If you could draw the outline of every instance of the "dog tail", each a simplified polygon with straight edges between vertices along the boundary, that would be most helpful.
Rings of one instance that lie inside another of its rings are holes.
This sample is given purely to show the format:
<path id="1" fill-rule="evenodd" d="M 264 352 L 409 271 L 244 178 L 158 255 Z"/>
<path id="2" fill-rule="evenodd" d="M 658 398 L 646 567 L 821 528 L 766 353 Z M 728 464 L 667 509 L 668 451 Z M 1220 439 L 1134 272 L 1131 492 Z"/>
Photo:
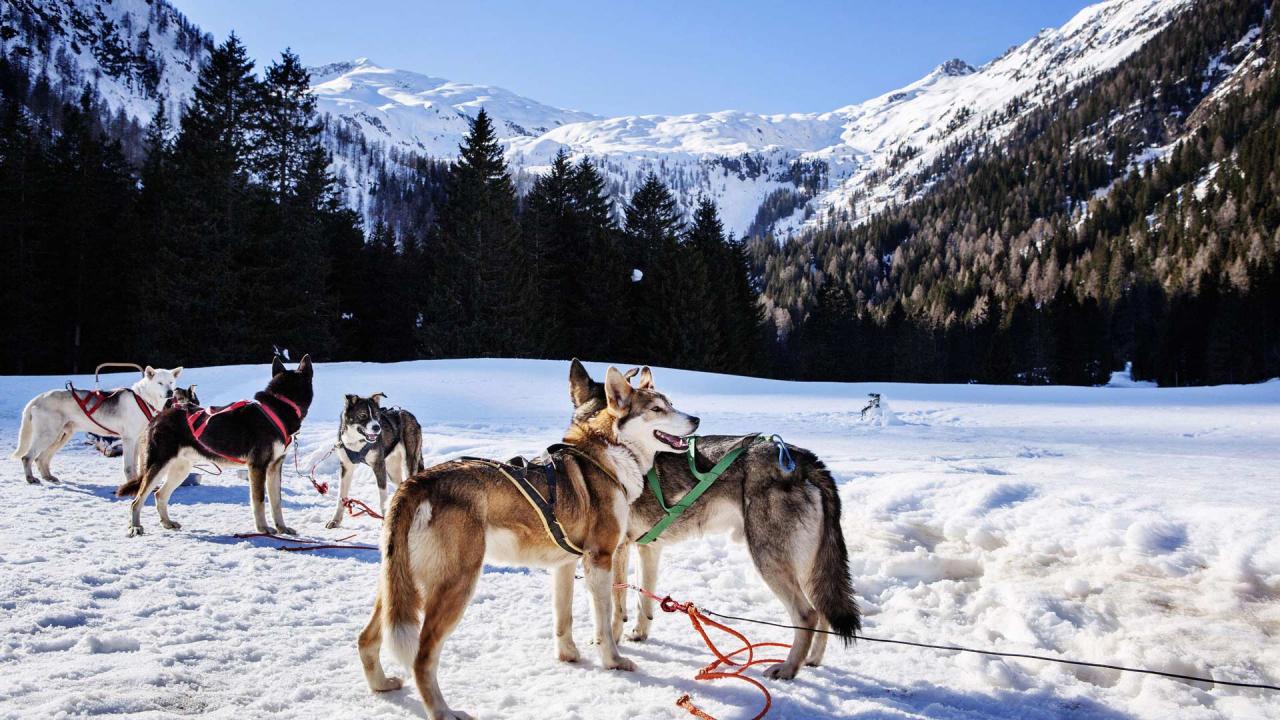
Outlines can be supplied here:
<path id="1" fill-rule="evenodd" d="M 421 627 L 420 612 L 422 604 L 417 582 L 414 578 L 410 555 L 410 545 L 416 532 L 424 531 L 431 521 L 432 507 L 426 496 L 426 487 L 408 480 L 398 490 L 393 498 L 385 519 L 382 540 L 382 560 L 379 592 L 381 600 L 383 630 L 392 654 L 408 672 L 412 673 L 419 646 Z"/>
<path id="2" fill-rule="evenodd" d="M 407 469 L 407 478 L 421 471 L 424 466 L 422 451 L 422 437 L 421 426 L 413 415 L 408 412 L 401 412 L 402 429 L 402 436 L 405 447 L 405 458 Z"/>
<path id="3" fill-rule="evenodd" d="M 135 496 L 141 486 L 141 477 L 136 475 L 132 478 L 127 480 L 115 489 L 115 496 L 120 497 L 126 497 Z"/>
<path id="4" fill-rule="evenodd" d="M 841 505 L 835 481 L 821 461 L 810 456 L 805 471 L 807 480 L 820 491 L 822 506 L 822 525 L 813 569 L 810 575 L 810 598 L 817 610 L 822 613 L 832 628 L 843 640 L 846 645 L 854 640 L 861 627 L 861 618 L 849 573 L 847 549 L 840 524 Z M 807 454 L 796 450 L 796 456 Z"/>
<path id="5" fill-rule="evenodd" d="M 34 433 L 34 422 L 32 418 L 34 406 L 36 399 L 32 399 L 25 407 L 22 416 L 17 449 L 10 455 L 11 459 L 20 459 L 30 451 Z"/>

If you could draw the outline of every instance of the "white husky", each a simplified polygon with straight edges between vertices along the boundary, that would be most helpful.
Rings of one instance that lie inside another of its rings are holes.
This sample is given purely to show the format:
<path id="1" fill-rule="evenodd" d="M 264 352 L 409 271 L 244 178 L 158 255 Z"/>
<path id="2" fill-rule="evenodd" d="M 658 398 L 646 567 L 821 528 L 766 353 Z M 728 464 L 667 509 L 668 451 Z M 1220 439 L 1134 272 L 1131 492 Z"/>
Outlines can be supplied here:
<path id="1" fill-rule="evenodd" d="M 10 457 L 22 460 L 27 482 L 35 484 L 39 483 L 32 471 L 33 459 L 44 481 L 60 482 L 50 469 L 50 462 L 54 454 L 78 431 L 118 435 L 123 440 L 123 465 L 126 482 L 131 480 L 137 472 L 136 463 L 137 444 L 152 415 L 158 412 L 173 395 L 176 382 L 184 368 L 158 369 L 147 366 L 140 379 L 129 388 L 105 392 L 99 397 L 90 397 L 94 391 L 77 388 L 74 392 L 92 414 L 88 415 L 69 389 L 50 390 L 32 399 L 23 411 L 18 448 Z"/>

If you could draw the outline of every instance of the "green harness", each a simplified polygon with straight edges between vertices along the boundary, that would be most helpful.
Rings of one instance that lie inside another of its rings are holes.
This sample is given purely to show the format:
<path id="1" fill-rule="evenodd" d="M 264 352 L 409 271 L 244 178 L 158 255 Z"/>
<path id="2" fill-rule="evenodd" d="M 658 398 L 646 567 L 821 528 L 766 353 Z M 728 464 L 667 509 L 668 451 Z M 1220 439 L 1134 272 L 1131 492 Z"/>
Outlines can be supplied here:
<path id="1" fill-rule="evenodd" d="M 751 443 L 745 443 L 733 449 L 723 457 L 707 472 L 698 471 L 696 460 L 696 446 L 697 436 L 687 436 L 689 446 L 687 452 L 690 473 L 697 481 L 693 488 L 672 506 L 668 506 L 661 488 L 656 462 L 646 475 L 647 482 L 665 515 L 648 531 L 635 542 L 642 545 L 651 543 L 655 540 L 705 493 L 742 454 L 751 445 L 768 439 L 777 443 L 779 448 L 779 462 L 789 473 L 795 466 L 781 438 L 776 435 L 769 437 L 760 435 Z M 782 463 L 785 456 L 786 464 Z"/>

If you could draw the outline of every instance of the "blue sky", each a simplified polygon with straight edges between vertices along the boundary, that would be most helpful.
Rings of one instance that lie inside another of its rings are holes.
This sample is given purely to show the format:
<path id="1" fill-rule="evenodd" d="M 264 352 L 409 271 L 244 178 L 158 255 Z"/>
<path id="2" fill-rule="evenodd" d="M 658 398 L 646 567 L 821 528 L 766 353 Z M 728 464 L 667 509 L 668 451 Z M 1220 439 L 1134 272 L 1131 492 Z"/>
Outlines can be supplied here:
<path id="1" fill-rule="evenodd" d="M 234 29 L 261 65 L 288 45 L 311 65 L 365 56 L 381 64 L 454 80 L 501 86 L 544 103 L 606 115 L 702 112 L 730 109 L 772 113 L 825 111 L 871 97 L 911 82 L 953 56 L 978 66 L 1045 27 L 1059 26 L 1089 2 L 1085 0 L 950 0 L 768 2 L 764 0 L 617 1 L 571 2 L 555 0 L 429 2 L 418 0 L 170 0 L 219 42 Z"/>

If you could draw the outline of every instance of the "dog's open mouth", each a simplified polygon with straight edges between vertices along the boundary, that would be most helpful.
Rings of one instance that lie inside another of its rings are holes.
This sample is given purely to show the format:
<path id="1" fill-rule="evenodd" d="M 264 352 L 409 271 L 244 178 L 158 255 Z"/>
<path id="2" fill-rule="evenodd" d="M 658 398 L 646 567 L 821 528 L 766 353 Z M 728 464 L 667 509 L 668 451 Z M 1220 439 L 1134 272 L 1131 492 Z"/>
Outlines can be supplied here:
<path id="1" fill-rule="evenodd" d="M 362 434 L 368 443 L 372 443 L 376 441 L 379 437 L 379 433 L 371 433 L 363 431 L 362 430 Z"/>
<path id="2" fill-rule="evenodd" d="M 684 438 L 680 437 L 655 429 L 653 433 L 656 438 L 665 444 L 677 450 L 686 450 L 688 447 L 688 441 Z"/>

